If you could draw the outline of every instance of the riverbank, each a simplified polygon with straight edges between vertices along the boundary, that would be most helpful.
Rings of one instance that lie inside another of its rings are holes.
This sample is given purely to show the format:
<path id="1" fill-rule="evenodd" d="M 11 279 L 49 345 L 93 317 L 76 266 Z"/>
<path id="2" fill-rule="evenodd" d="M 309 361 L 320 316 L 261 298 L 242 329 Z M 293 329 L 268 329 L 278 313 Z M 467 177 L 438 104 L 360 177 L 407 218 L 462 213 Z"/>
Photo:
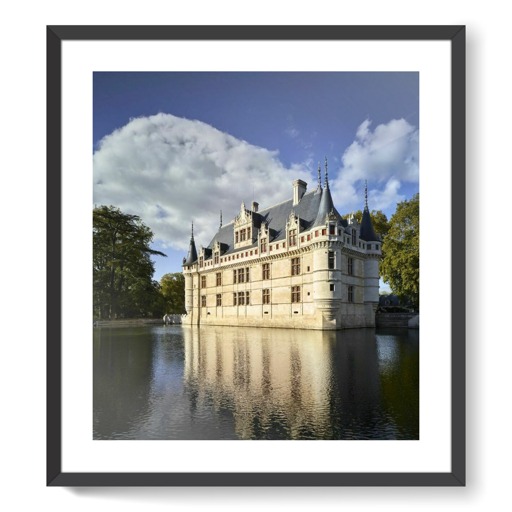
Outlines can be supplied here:
<path id="1" fill-rule="evenodd" d="M 127 319 L 105 320 L 100 320 L 94 321 L 93 326 L 96 327 L 122 327 L 141 326 L 155 324 L 163 324 L 163 319 L 156 319 L 138 318 L 136 319 Z"/>

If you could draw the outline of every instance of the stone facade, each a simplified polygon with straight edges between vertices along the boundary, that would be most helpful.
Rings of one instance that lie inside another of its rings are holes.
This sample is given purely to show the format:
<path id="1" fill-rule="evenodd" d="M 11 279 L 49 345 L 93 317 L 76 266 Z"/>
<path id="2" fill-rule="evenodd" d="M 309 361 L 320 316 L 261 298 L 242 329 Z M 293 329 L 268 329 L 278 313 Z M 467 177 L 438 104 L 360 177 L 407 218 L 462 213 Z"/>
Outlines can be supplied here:
<path id="1" fill-rule="evenodd" d="M 366 200 L 361 225 L 355 219 L 343 220 L 333 204 L 328 182 L 326 169 L 325 182 L 322 188 L 319 169 L 318 187 L 313 192 L 306 193 L 307 184 L 299 179 L 294 182 L 290 200 L 260 211 L 256 202 L 249 209 L 242 203 L 239 214 L 233 221 L 219 229 L 208 246 L 197 252 L 192 232 L 188 256 L 182 261 L 185 278 L 185 303 L 187 314 L 183 319 L 183 325 L 218 325 L 272 327 L 329 330 L 357 327 L 375 327 L 375 313 L 379 299 L 379 260 L 381 256 L 381 241 L 374 233 Z"/>

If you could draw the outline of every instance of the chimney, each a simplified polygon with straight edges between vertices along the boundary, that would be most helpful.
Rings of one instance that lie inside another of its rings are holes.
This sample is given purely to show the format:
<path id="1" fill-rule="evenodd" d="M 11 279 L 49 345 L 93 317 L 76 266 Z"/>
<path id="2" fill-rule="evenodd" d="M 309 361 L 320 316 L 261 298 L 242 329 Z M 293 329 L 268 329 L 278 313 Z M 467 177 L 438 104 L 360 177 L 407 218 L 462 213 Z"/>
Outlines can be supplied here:
<path id="1" fill-rule="evenodd" d="M 298 179 L 293 182 L 293 206 L 297 205 L 305 193 L 307 187 L 307 183 L 299 179 Z"/>
<path id="2" fill-rule="evenodd" d="M 252 204 L 251 208 L 253 212 L 258 212 L 258 210 L 259 204 L 257 202 L 253 201 Z"/>

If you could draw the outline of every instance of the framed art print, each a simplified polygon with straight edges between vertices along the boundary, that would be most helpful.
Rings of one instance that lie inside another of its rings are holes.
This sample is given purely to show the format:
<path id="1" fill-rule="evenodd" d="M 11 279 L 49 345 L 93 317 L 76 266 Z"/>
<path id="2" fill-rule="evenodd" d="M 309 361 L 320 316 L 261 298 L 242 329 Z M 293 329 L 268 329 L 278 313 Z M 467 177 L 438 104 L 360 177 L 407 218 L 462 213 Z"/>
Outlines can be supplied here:
<path id="1" fill-rule="evenodd" d="M 47 394 L 47 485 L 52 486 L 412 486 L 464 486 L 465 478 L 465 26 L 47 26 L 47 177 L 48 269 Z"/>

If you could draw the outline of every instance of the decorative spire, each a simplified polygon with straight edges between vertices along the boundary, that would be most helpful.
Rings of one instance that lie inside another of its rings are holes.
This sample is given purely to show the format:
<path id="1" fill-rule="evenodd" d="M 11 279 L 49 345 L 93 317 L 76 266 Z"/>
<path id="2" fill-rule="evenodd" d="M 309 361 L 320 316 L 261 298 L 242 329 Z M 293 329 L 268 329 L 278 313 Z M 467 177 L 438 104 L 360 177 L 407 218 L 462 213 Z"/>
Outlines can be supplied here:
<path id="1" fill-rule="evenodd" d="M 325 188 L 329 189 L 328 178 L 328 170 L 327 157 L 325 157 Z"/>
<path id="2" fill-rule="evenodd" d="M 319 161 L 318 164 L 318 188 L 321 189 L 321 166 Z"/>
<path id="3" fill-rule="evenodd" d="M 222 228 L 222 210 L 220 210 L 220 224 L 219 229 Z"/>
<path id="4" fill-rule="evenodd" d="M 194 239 L 193 228 L 193 222 L 192 220 L 191 227 L 191 241 L 195 240 Z"/>
<path id="5" fill-rule="evenodd" d="M 367 180 L 365 180 L 365 209 L 368 210 L 368 193 Z"/>

